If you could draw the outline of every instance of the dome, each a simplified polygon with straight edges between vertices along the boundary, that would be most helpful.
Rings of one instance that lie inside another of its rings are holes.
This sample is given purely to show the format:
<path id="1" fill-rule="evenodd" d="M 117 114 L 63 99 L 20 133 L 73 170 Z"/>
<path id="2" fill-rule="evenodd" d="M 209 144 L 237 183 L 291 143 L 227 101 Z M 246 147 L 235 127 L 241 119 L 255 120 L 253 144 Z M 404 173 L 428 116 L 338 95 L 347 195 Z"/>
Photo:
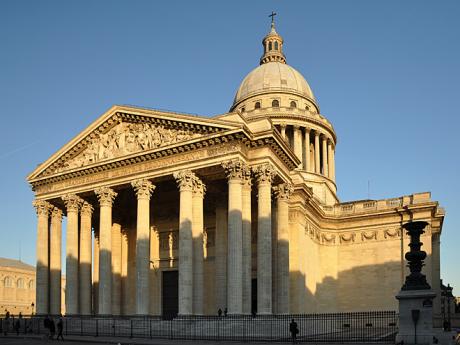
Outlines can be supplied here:
<path id="1" fill-rule="evenodd" d="M 239 103 L 249 97 L 260 94 L 264 94 L 274 92 L 282 92 L 291 93 L 308 99 L 315 102 L 314 96 L 310 87 L 303 76 L 296 70 L 292 67 L 284 63 L 278 62 L 268 62 L 262 64 L 250 72 L 243 80 L 238 89 L 233 102 L 232 109 Z"/>

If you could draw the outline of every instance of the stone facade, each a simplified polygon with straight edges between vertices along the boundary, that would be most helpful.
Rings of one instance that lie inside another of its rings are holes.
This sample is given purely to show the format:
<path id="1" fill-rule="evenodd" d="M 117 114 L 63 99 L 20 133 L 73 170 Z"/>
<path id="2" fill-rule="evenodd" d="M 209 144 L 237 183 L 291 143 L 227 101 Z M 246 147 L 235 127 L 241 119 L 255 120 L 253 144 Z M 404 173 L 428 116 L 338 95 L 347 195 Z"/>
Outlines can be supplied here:
<path id="1" fill-rule="evenodd" d="M 55 273 L 61 269 L 53 264 L 53 255 L 64 249 L 67 257 L 66 309 L 68 314 L 161 315 L 190 315 L 213 314 L 226 308 L 230 314 L 250 314 L 335 312 L 397 309 L 396 295 L 406 274 L 404 257 L 408 241 L 400 227 L 409 220 L 424 220 L 430 224 L 424 236 L 424 250 L 428 253 L 426 272 L 434 291 L 439 294 L 439 242 L 444 215 L 442 208 L 425 193 L 382 200 L 369 200 L 341 203 L 337 196 L 335 160 L 336 134 L 331 123 L 323 116 L 308 84 L 298 71 L 287 65 L 283 50 L 283 41 L 273 26 L 263 41 L 264 53 L 260 65 L 245 78 L 228 113 L 211 118 L 125 106 L 114 106 L 28 176 L 36 197 L 34 203 L 37 213 L 37 295 L 51 297 L 37 300 L 37 313 L 48 313 L 56 298 L 51 294 Z M 60 214 L 67 217 L 67 247 L 60 249 Z M 435 313 L 441 311 L 435 299 Z"/>
<path id="2" fill-rule="evenodd" d="M 24 263 L 18 260 L 0 258 L 0 315 L 5 314 L 8 310 L 12 315 L 17 316 L 20 312 L 23 315 L 30 315 L 34 313 L 36 302 L 35 298 L 36 294 L 36 271 L 35 267 Z M 64 296 L 65 277 L 58 277 L 63 281 L 62 288 L 58 294 L 53 290 L 53 294 Z M 61 308 L 58 313 L 65 313 L 64 304 L 59 301 L 58 305 Z"/>

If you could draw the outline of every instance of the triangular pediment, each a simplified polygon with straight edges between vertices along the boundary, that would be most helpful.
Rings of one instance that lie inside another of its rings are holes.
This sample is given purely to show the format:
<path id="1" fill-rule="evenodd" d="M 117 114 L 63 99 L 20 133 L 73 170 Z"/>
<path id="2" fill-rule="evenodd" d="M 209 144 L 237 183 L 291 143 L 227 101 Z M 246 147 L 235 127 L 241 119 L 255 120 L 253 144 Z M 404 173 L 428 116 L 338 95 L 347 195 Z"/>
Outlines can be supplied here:
<path id="1" fill-rule="evenodd" d="M 185 142 L 199 140 L 206 137 L 229 131 L 240 129 L 245 125 L 217 119 L 211 119 L 190 115 L 138 108 L 114 106 L 107 112 L 41 165 L 27 177 L 29 181 L 68 172 L 114 160 L 120 158 Z"/>

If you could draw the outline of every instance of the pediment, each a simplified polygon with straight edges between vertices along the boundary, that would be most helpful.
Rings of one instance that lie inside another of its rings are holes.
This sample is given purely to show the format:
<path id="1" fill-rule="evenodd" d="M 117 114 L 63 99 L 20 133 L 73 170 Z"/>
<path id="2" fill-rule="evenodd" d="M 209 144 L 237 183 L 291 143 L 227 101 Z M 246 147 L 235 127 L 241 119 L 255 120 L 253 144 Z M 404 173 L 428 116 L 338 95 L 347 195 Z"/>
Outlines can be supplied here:
<path id="1" fill-rule="evenodd" d="M 214 119 L 209 119 L 188 115 L 151 110 L 115 106 L 76 137 L 55 154 L 42 164 L 28 177 L 29 181 L 72 171 L 100 164 L 120 158 L 185 142 L 197 140 L 221 132 L 225 132 L 243 128 L 241 124 Z"/>

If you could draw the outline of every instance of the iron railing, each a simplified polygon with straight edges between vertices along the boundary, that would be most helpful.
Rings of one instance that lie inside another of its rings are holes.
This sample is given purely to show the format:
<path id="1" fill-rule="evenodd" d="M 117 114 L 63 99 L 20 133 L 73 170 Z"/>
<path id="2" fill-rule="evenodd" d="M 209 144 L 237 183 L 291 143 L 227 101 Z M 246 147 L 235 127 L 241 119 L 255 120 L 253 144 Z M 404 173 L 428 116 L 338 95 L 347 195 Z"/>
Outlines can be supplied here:
<path id="1" fill-rule="evenodd" d="M 397 330 L 397 315 L 395 311 L 372 311 L 366 312 L 316 314 L 281 315 L 259 316 L 199 316 L 181 317 L 170 320 L 164 320 L 159 317 L 122 316 L 118 317 L 86 316 L 71 316 L 63 317 L 64 335 L 73 335 L 123 337 L 158 338 L 195 340 L 273 341 L 282 342 L 291 340 L 289 325 L 293 318 L 297 324 L 299 331 L 297 338 L 300 342 L 382 342 L 394 343 Z M 36 334 L 46 333 L 44 326 L 44 317 L 35 316 L 21 318 L 19 332 L 24 333 L 28 332 Z M 2 317 L 1 328 L 2 334 L 7 324 L 9 332 L 15 332 L 14 328 L 15 320 L 11 318 L 7 323 Z M 56 323 L 59 317 L 53 317 Z"/>

